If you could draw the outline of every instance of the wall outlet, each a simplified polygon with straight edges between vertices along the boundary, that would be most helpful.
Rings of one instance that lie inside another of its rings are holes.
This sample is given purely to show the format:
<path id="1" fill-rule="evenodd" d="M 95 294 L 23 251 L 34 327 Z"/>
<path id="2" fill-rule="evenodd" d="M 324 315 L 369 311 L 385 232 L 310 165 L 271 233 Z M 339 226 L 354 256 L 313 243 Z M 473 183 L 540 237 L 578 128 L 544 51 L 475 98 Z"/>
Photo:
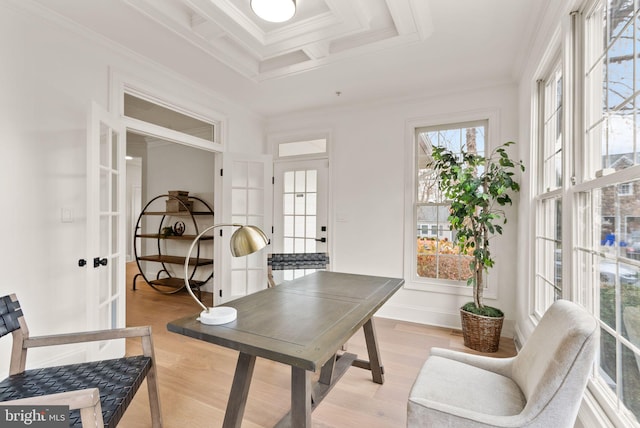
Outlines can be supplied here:
<path id="1" fill-rule="evenodd" d="M 67 207 L 63 207 L 62 209 L 61 207 L 61 222 L 64 223 L 69 223 L 73 222 L 73 212 L 71 208 Z"/>

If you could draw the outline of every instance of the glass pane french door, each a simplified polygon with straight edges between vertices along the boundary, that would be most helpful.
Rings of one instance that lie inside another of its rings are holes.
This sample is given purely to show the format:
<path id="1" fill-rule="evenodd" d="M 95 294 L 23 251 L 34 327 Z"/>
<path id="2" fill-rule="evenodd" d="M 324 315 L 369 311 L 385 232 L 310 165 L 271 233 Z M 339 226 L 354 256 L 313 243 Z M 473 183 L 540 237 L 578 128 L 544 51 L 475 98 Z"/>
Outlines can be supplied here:
<path id="1" fill-rule="evenodd" d="M 125 327 L 125 258 L 126 252 L 124 226 L 125 207 L 124 194 L 125 178 L 124 134 L 122 125 L 102 108 L 94 104 L 90 112 L 89 135 L 87 142 L 87 247 L 88 256 L 87 307 L 88 326 L 94 330 Z M 124 341 L 96 342 L 88 352 L 91 358 L 110 358 L 124 355 Z"/>
<path id="2" fill-rule="evenodd" d="M 327 226 L 328 214 L 328 160 L 324 159 L 315 160 L 278 162 L 274 168 L 274 252 L 297 253 L 328 252 L 328 230 Z M 275 281 L 287 280 L 307 274 L 310 270 L 286 271 L 274 272 Z"/>

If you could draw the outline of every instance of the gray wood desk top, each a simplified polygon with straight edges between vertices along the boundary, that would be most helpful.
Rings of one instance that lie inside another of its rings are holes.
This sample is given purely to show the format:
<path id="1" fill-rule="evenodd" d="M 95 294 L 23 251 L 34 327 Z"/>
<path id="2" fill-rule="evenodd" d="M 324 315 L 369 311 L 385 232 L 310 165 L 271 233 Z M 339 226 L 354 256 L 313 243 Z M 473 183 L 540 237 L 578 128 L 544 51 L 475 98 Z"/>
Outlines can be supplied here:
<path id="1" fill-rule="evenodd" d="M 167 330 L 233 349 L 248 354 L 269 359 L 307 370 L 316 371 L 404 284 L 403 279 L 319 271 L 310 275 L 269 288 L 227 303 L 223 306 L 235 307 L 239 313 L 237 319 L 231 323 L 215 326 L 198 323 L 195 315 L 171 321 Z"/>

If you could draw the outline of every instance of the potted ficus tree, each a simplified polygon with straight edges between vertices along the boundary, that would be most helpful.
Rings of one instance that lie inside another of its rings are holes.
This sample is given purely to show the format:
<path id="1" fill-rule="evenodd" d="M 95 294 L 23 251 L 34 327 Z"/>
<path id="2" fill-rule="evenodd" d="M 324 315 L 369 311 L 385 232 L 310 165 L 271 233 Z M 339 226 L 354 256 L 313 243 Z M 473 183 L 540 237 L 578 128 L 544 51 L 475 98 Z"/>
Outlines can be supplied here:
<path id="1" fill-rule="evenodd" d="M 454 241 L 459 246 L 461 253 L 471 256 L 470 268 L 473 274 L 466 283 L 473 286 L 473 301 L 466 304 L 460 309 L 464 342 L 466 347 L 483 352 L 497 352 L 504 314 L 501 310 L 485 305 L 483 301 L 484 275 L 495 263 L 490 251 L 491 237 L 496 234 L 502 234 L 502 226 L 508 221 L 502 207 L 512 204 L 511 194 L 518 192 L 520 188 L 514 177 L 517 168 L 525 169 L 521 161 L 513 161 L 505 149 L 515 143 L 509 142 L 498 147 L 487 157 L 463 148 L 460 153 L 455 153 L 446 148 L 434 146 L 432 150 L 432 160 L 429 165 L 439 178 L 439 187 L 445 197 L 450 203 L 450 213 L 448 220 L 451 228 L 455 233 Z"/>

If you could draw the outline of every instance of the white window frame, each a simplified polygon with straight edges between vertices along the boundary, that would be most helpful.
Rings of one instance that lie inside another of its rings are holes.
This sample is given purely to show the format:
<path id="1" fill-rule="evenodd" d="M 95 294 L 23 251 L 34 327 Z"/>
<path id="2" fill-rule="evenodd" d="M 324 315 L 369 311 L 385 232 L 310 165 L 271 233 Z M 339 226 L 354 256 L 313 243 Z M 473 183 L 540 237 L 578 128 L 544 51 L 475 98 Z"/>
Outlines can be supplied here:
<path id="1" fill-rule="evenodd" d="M 560 201 L 562 208 L 562 212 L 565 212 L 564 190 L 567 185 L 567 176 L 571 173 L 567 160 L 567 127 L 567 102 L 566 90 L 571 81 L 565 74 L 563 57 L 557 35 L 550 49 L 547 64 L 543 69 L 542 76 L 537 82 L 534 98 L 536 106 L 534 110 L 536 127 L 534 127 L 532 164 L 531 169 L 536 172 L 533 176 L 534 206 L 533 220 L 535 226 L 533 231 L 531 252 L 534 256 L 532 267 L 530 313 L 535 322 L 541 318 L 546 308 L 539 308 L 538 303 L 542 298 L 549 306 L 552 301 L 548 301 L 548 293 L 552 292 L 554 285 L 547 281 L 554 278 L 543 278 L 547 276 L 540 272 L 540 268 L 549 272 L 548 266 L 544 265 L 549 260 L 544 260 L 544 255 L 540 247 L 540 240 L 548 240 L 548 236 L 556 226 L 548 223 L 547 213 L 543 213 L 543 205 L 554 200 Z M 546 83 L 557 73 L 559 68 L 562 75 L 563 88 L 562 113 L 562 152 L 563 156 L 561 184 L 555 188 L 545 188 L 545 159 L 550 154 L 544 149 L 548 143 L 545 128 L 546 116 L 548 112 L 549 101 L 546 97 Z M 561 223 L 561 236 L 559 242 L 562 249 L 559 255 L 554 255 L 552 271 L 556 275 L 555 257 L 559 256 L 562 261 L 561 268 L 562 278 L 566 277 L 565 263 L 570 264 L 571 259 L 569 249 L 561 246 L 570 236 Z M 567 281 L 562 284 L 563 289 L 559 290 L 559 294 L 566 295 Z M 546 282 L 544 289 L 539 289 L 540 282 Z"/>
<path id="2" fill-rule="evenodd" d="M 489 153 L 502 139 L 500 132 L 500 118 L 498 109 L 481 109 L 473 111 L 429 116 L 408 120 L 405 124 L 405 217 L 404 246 L 405 250 L 404 265 L 404 275 L 405 281 L 404 288 L 414 290 L 462 296 L 472 296 L 472 287 L 468 286 L 465 281 L 456 281 L 421 277 L 417 276 L 416 262 L 417 258 L 416 239 L 416 227 L 417 223 L 416 212 L 416 165 L 416 145 L 415 135 L 417 129 L 433 127 L 450 124 L 461 124 L 486 121 L 487 125 L 485 148 L 485 152 Z M 484 296 L 488 299 L 498 299 L 498 276 L 488 272 Z"/>

